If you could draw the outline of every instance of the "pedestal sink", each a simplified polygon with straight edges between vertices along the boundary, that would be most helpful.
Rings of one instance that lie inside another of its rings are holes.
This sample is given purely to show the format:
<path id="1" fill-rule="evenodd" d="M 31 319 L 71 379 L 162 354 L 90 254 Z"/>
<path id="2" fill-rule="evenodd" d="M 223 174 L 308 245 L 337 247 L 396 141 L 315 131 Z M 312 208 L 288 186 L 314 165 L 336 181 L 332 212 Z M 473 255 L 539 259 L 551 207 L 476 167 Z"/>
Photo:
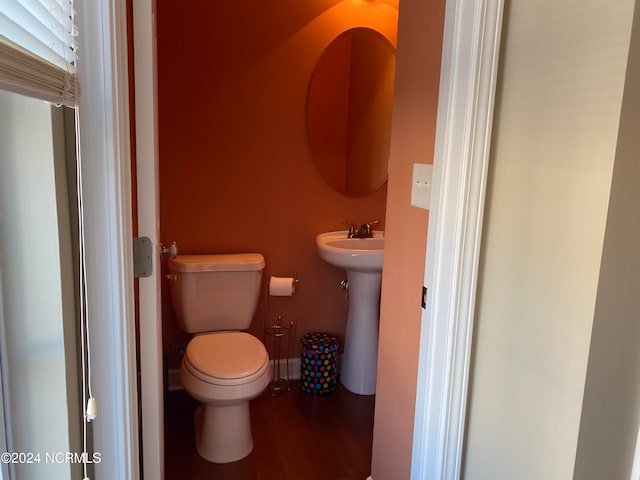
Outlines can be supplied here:
<path id="1" fill-rule="evenodd" d="M 348 282 L 349 304 L 347 327 L 341 371 L 341 382 L 347 389 L 356 394 L 369 395 L 375 394 L 377 361 L 380 288 L 384 247 L 384 231 L 374 231 L 372 238 L 347 238 L 347 231 L 325 232 L 315 237 L 319 256 L 328 263 L 346 270 Z"/>

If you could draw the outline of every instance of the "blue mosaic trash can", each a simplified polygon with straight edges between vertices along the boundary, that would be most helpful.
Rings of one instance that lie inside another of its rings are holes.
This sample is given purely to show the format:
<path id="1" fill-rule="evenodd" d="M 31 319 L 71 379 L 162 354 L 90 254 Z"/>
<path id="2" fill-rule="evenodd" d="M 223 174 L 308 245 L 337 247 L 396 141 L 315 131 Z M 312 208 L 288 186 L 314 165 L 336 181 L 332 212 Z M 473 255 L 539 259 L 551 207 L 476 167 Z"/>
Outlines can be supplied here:
<path id="1" fill-rule="evenodd" d="M 317 332 L 305 334 L 301 339 L 302 352 L 301 357 L 301 374 L 300 381 L 302 390 L 308 394 L 319 395 L 330 395 L 335 389 L 337 377 L 337 366 L 338 340 L 329 334 Z"/>

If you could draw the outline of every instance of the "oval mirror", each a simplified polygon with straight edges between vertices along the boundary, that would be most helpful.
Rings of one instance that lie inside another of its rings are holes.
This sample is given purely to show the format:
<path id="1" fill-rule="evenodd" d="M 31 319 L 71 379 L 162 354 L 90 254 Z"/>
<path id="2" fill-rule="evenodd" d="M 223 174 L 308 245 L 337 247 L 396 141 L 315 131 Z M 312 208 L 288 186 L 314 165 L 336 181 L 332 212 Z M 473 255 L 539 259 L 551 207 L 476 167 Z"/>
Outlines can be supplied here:
<path id="1" fill-rule="evenodd" d="M 307 99 L 307 129 L 312 155 L 320 173 L 327 183 L 339 192 L 351 197 L 361 197 L 369 195 L 381 187 L 387 181 L 387 166 L 389 154 L 395 59 L 395 48 L 383 35 L 373 29 L 360 27 L 345 31 L 333 40 L 323 53 L 312 76 Z"/>

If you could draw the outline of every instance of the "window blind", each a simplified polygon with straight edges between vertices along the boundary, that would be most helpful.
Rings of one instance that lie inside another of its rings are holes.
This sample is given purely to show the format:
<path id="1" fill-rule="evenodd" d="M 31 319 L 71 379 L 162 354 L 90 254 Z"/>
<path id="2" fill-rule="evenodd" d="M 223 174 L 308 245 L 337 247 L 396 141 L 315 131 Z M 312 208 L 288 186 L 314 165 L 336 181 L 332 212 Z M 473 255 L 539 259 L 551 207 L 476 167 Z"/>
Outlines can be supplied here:
<path id="1" fill-rule="evenodd" d="M 72 0 L 0 0 L 0 88 L 53 102 L 73 106 L 78 92 L 75 66 L 76 52 L 76 29 L 74 23 L 74 13 Z"/>

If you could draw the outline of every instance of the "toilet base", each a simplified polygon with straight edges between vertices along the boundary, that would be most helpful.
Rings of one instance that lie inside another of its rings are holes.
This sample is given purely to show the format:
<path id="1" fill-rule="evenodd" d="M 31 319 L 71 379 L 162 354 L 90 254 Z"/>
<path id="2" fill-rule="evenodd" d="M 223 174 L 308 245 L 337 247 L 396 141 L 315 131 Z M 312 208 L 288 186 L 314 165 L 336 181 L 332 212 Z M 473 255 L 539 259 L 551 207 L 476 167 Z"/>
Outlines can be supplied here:
<path id="1" fill-rule="evenodd" d="M 197 408 L 194 414 L 195 440 L 198 453 L 205 459 L 214 463 L 228 463 L 237 461 L 249 455 L 253 448 L 253 441 L 250 424 L 249 401 L 219 405 L 201 403 Z"/>

